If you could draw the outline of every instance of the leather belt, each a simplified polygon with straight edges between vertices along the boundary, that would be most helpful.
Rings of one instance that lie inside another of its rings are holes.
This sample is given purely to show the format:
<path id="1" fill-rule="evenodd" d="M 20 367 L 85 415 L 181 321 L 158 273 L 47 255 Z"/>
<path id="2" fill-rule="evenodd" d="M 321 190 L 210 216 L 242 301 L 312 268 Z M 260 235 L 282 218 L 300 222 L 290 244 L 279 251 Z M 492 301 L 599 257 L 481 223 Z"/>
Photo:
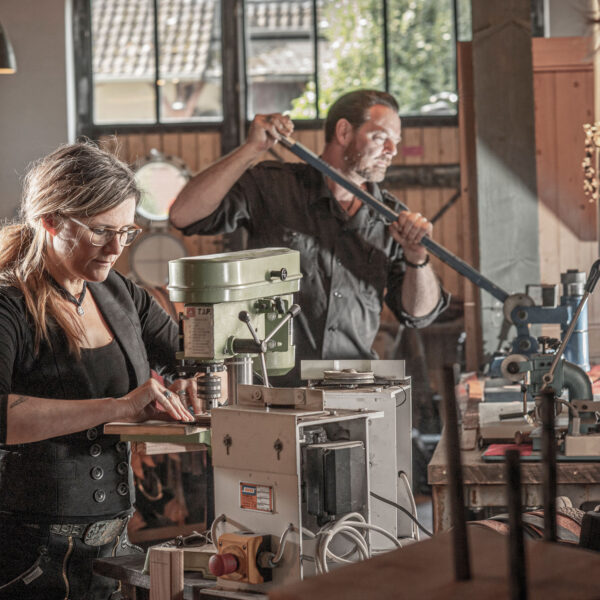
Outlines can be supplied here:
<path id="1" fill-rule="evenodd" d="M 124 517 L 115 519 L 98 521 L 88 524 L 50 524 L 48 527 L 51 534 L 82 539 L 84 543 L 90 546 L 101 546 L 109 543 L 122 533 L 128 521 L 129 517 Z M 26 526 L 40 528 L 39 524 L 25 524 Z"/>

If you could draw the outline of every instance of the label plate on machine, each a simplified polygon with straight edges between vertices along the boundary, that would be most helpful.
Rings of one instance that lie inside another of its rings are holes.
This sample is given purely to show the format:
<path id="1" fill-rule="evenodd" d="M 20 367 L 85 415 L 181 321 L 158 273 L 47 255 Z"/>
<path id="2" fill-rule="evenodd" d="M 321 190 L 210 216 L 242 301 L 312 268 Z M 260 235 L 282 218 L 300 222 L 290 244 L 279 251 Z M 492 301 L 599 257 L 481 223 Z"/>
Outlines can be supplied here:
<path id="1" fill-rule="evenodd" d="M 240 506 L 242 509 L 273 513 L 273 487 L 269 486 L 243 482 L 240 482 Z"/>
<path id="2" fill-rule="evenodd" d="M 184 334 L 184 352 L 186 357 L 196 357 L 211 358 L 214 353 L 214 312 L 212 306 L 185 306 L 185 319 L 183 320 Z"/>

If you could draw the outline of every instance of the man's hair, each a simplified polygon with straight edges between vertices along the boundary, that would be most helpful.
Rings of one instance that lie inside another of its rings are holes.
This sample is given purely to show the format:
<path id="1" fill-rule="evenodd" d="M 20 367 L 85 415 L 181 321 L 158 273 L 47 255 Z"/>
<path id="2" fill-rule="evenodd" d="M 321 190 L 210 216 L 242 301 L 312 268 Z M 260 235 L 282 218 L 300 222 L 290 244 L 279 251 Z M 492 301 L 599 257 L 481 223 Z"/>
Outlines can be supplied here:
<path id="1" fill-rule="evenodd" d="M 400 110 L 397 102 L 392 95 L 386 92 L 372 89 L 360 89 L 345 94 L 336 100 L 330 108 L 325 123 L 325 142 L 328 143 L 333 139 L 337 122 L 343 118 L 350 122 L 354 130 L 358 128 L 367 120 L 367 113 L 370 108 L 377 105 L 387 106 L 397 112 Z"/>

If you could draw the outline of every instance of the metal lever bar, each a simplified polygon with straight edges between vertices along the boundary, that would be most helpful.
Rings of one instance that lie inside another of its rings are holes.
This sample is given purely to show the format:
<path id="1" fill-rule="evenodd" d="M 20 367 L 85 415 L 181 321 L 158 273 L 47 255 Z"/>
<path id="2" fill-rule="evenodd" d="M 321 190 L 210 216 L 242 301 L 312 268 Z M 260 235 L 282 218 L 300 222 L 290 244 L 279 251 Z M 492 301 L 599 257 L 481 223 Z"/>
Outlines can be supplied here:
<path id="1" fill-rule="evenodd" d="M 600 277 L 600 258 L 593 263 L 584 288 L 584 294 L 578 305 L 563 339 L 559 347 L 554 356 L 552 364 L 548 372 L 543 375 L 544 386 L 542 387 L 542 391 L 552 384 L 554 377 L 554 373 L 560 359 L 564 352 L 577 323 L 579 316 L 585 305 L 589 296 L 593 291 Z M 561 390 L 556 390 L 558 396 Z"/>
<path id="2" fill-rule="evenodd" d="M 371 194 L 357 185 L 338 170 L 328 164 L 307 148 L 292 138 L 282 135 L 278 140 L 285 147 L 297 156 L 352 193 L 391 222 L 398 220 L 398 214 Z M 509 294 L 491 281 L 467 263 L 430 238 L 424 237 L 421 243 L 435 256 L 476 285 L 489 293 L 501 302 L 506 300 Z M 396 199 L 402 211 L 409 210 L 407 206 Z"/>
<path id="3" fill-rule="evenodd" d="M 264 342 L 265 344 L 269 342 L 286 323 L 291 319 L 298 315 L 301 311 L 300 305 L 294 304 L 288 309 L 285 317 L 282 320 L 271 332 L 265 339 Z"/>
<path id="4" fill-rule="evenodd" d="M 240 320 L 246 324 L 255 342 L 258 346 L 260 350 L 259 353 L 264 384 L 266 387 L 270 387 L 267 370 L 265 357 L 266 343 L 260 340 L 257 333 L 252 324 L 249 313 L 246 311 L 241 311 L 238 316 Z"/>

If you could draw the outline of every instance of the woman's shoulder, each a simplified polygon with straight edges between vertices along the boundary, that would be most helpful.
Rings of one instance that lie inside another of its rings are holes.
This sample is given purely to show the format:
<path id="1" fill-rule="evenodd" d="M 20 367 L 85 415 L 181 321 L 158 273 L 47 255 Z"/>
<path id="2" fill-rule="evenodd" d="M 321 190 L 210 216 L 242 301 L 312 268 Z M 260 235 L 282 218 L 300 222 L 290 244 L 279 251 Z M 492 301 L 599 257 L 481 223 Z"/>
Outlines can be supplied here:
<path id="1" fill-rule="evenodd" d="M 0 318 L 10 318 L 18 323 L 23 324 L 28 321 L 28 313 L 25 298 L 22 291 L 16 287 L 8 285 L 0 285 Z"/>

